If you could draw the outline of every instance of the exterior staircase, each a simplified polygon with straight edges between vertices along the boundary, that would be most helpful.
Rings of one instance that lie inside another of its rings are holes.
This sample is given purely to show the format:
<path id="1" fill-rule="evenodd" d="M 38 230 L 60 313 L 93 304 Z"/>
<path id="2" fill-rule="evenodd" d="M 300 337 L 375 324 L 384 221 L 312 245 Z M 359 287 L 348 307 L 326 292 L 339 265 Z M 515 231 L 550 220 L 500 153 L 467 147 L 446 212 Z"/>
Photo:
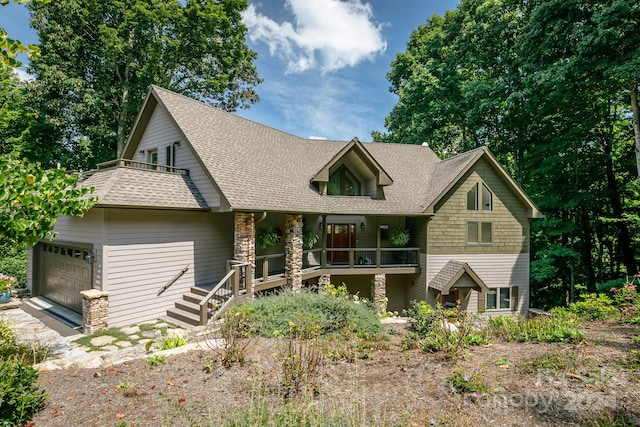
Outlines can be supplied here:
<path id="1" fill-rule="evenodd" d="M 183 294 L 182 300 L 175 302 L 175 307 L 171 309 L 167 310 L 167 316 L 169 321 L 175 321 L 192 327 L 200 325 L 200 303 L 209 293 L 208 289 L 196 287 L 192 287 L 188 293 Z M 231 298 L 232 294 L 229 290 L 222 288 L 216 291 L 208 304 L 207 311 L 207 320 L 210 320 L 217 312 L 219 307 L 221 306 Z"/>

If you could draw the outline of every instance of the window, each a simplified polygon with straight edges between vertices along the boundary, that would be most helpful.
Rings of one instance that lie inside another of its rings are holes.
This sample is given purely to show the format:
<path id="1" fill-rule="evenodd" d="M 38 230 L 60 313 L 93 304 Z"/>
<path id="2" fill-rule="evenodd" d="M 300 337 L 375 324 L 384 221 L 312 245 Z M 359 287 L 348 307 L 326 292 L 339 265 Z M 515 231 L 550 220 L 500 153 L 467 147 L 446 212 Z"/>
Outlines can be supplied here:
<path id="1" fill-rule="evenodd" d="M 147 154 L 147 163 L 150 163 L 156 165 L 158 164 L 158 153 L 157 149 L 153 149 L 155 150 L 149 150 Z M 155 166 L 151 166 L 148 168 L 152 169 L 156 169 L 156 167 Z"/>
<path id="2" fill-rule="evenodd" d="M 361 194 L 360 189 L 360 183 L 347 168 L 343 165 L 330 175 L 328 185 L 327 191 L 329 195 L 356 196 Z"/>
<path id="3" fill-rule="evenodd" d="M 492 211 L 492 193 L 485 184 L 482 184 L 481 192 L 479 192 L 479 183 L 477 183 L 467 192 L 467 210 L 480 210 L 479 206 L 481 205 L 483 211 Z"/>
<path id="4" fill-rule="evenodd" d="M 492 194 L 488 188 L 483 184 L 482 187 L 482 210 L 487 211 L 491 211 L 492 209 Z"/>
<path id="5" fill-rule="evenodd" d="M 467 238 L 467 242 L 471 244 L 479 244 L 477 243 L 487 244 L 492 243 L 492 223 L 488 222 L 468 222 Z"/>
<path id="6" fill-rule="evenodd" d="M 166 147 L 166 160 L 165 164 L 168 166 L 175 166 L 175 155 L 176 151 L 175 146 L 176 145 L 172 144 Z"/>
<path id="7" fill-rule="evenodd" d="M 490 288 L 488 293 L 486 295 L 486 309 L 511 309 L 511 290 L 508 286 L 504 288 Z"/>

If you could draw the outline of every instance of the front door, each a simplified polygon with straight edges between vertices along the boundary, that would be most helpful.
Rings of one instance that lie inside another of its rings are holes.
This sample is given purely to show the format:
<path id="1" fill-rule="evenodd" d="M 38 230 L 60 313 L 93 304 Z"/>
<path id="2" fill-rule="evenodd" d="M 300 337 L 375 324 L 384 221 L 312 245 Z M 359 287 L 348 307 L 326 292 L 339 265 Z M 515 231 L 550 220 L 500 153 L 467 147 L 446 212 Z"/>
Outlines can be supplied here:
<path id="1" fill-rule="evenodd" d="M 356 224 L 328 224 L 327 229 L 327 248 L 335 250 L 328 251 L 327 258 L 329 262 L 340 264 L 348 264 L 349 260 L 349 248 L 354 248 L 356 243 Z"/>

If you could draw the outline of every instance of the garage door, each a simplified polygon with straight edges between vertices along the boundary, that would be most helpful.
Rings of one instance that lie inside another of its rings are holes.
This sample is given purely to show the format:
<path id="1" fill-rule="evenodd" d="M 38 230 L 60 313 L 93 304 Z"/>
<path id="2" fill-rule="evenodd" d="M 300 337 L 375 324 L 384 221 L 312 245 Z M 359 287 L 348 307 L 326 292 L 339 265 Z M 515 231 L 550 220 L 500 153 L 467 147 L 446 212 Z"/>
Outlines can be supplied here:
<path id="1" fill-rule="evenodd" d="M 92 264 L 85 263 L 85 258 L 89 253 L 89 249 L 59 244 L 42 244 L 41 259 L 42 284 L 41 295 L 78 313 L 82 313 L 82 300 L 81 291 L 91 289 L 92 277 Z"/>

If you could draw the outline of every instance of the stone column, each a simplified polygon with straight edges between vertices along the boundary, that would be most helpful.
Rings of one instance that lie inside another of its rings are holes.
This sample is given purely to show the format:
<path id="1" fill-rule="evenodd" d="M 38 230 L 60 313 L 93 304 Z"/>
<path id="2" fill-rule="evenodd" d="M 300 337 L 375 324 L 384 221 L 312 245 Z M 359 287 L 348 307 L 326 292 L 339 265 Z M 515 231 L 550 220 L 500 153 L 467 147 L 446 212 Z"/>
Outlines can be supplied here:
<path id="1" fill-rule="evenodd" d="M 302 265 L 303 249 L 302 232 L 303 222 L 301 214 L 293 215 L 287 214 L 285 220 L 285 232 L 286 236 L 285 255 L 285 272 L 286 286 L 295 291 L 302 290 Z"/>
<path id="2" fill-rule="evenodd" d="M 255 230 L 254 213 L 235 212 L 234 219 L 234 259 L 246 262 L 250 264 L 252 273 L 247 279 L 247 295 L 254 295 L 254 288 L 255 284 L 254 277 L 256 253 L 255 248 Z"/>
<path id="3" fill-rule="evenodd" d="M 372 301 L 375 305 L 379 313 L 385 313 L 387 308 L 386 285 L 386 274 L 375 274 L 372 279 L 371 286 L 371 295 Z"/>
<path id="4" fill-rule="evenodd" d="M 93 333 L 108 329 L 108 292 L 103 292 L 96 289 L 91 289 L 80 292 L 83 298 L 82 311 L 82 325 L 84 334 L 93 334 Z"/>
<path id="5" fill-rule="evenodd" d="M 323 274 L 319 276 L 318 281 L 318 292 L 323 294 L 325 290 L 325 286 L 329 285 L 331 282 L 331 275 L 329 274 Z"/>

